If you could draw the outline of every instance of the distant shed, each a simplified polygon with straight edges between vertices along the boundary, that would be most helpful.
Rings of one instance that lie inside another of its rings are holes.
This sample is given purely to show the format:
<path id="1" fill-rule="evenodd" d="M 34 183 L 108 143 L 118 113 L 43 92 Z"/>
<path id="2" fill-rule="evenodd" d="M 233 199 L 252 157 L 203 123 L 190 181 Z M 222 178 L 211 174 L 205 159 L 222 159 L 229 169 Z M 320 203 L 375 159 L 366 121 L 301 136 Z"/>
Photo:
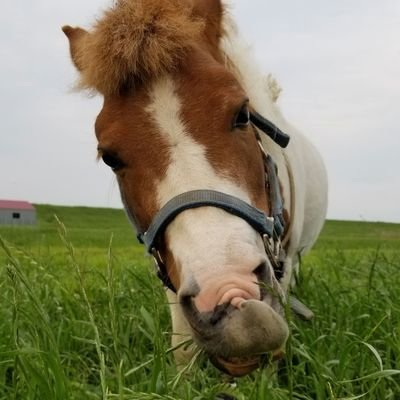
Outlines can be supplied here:
<path id="1" fill-rule="evenodd" d="M 0 200 L 0 225 L 32 225 L 36 224 L 36 210 L 33 205 L 26 201 Z"/>

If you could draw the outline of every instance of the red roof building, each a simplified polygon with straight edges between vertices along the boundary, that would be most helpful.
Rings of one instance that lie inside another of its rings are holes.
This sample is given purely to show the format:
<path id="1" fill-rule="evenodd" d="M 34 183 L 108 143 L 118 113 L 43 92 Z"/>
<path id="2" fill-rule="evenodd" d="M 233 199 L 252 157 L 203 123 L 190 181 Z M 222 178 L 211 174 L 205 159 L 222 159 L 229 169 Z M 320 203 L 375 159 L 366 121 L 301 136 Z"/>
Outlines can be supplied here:
<path id="1" fill-rule="evenodd" d="M 4 200 L 0 200 L 0 225 L 32 225 L 36 224 L 36 211 L 33 205 L 26 201 Z"/>

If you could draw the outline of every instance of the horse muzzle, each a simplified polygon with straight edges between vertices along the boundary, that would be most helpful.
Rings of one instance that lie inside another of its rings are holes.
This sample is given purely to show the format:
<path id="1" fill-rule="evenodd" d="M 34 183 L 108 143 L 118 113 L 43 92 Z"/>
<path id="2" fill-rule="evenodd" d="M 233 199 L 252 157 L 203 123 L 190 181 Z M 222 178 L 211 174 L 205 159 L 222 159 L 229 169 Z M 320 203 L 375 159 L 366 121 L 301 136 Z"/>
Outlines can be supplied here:
<path id="1" fill-rule="evenodd" d="M 244 376 L 261 365 L 261 355 L 269 354 L 273 360 L 281 357 L 289 332 L 287 324 L 280 314 L 266 301 L 252 299 L 243 301 L 236 307 L 227 303 L 219 305 L 211 312 L 201 313 L 197 310 L 192 298 L 182 298 L 181 303 L 185 315 L 192 329 L 196 342 L 207 354 L 214 365 L 223 371 L 233 376 Z"/>

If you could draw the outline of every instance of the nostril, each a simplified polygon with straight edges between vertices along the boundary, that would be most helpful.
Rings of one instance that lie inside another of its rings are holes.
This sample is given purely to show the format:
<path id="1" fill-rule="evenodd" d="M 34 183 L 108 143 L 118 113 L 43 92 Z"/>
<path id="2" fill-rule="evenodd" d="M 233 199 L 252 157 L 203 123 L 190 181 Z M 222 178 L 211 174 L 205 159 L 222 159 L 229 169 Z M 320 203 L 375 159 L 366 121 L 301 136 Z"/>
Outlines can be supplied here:
<path id="1" fill-rule="evenodd" d="M 229 303 L 222 303 L 224 304 L 217 305 L 213 311 L 214 312 L 209 313 L 210 315 L 209 321 L 211 325 L 215 325 L 223 319 L 230 311 L 234 310 L 234 307 Z"/>
<path id="2" fill-rule="evenodd" d="M 259 282 L 266 282 L 269 280 L 270 276 L 269 270 L 267 267 L 267 266 L 266 262 L 261 262 L 253 271 L 253 272 L 256 276 Z"/>
<path id="3" fill-rule="evenodd" d="M 193 331 L 204 338 L 209 335 L 208 330 L 212 327 L 218 324 L 227 314 L 228 310 L 231 306 L 226 303 L 216 306 L 214 310 L 205 312 L 200 312 L 197 307 L 195 301 L 195 295 L 191 293 L 186 293 L 179 295 L 179 301 L 183 311 Z"/>
<path id="4" fill-rule="evenodd" d="M 271 273 L 270 269 L 265 261 L 261 263 L 252 271 L 257 278 L 260 290 L 260 298 L 263 299 L 267 293 L 268 290 L 268 286 L 271 282 Z"/>
<path id="5" fill-rule="evenodd" d="M 191 295 L 181 295 L 180 298 L 180 303 L 185 314 L 192 323 L 192 328 L 194 324 L 198 328 L 205 325 L 210 326 L 208 325 L 214 326 L 220 322 L 229 312 L 229 310 L 234 309 L 232 305 L 228 303 L 218 304 L 213 310 L 204 312 L 200 312 L 196 306 L 195 301 L 195 296 Z"/>
<path id="6" fill-rule="evenodd" d="M 183 308 L 188 309 L 194 308 L 193 307 L 193 300 L 195 296 L 196 295 L 190 294 L 180 294 L 179 297 L 179 302 Z"/>
<path id="7" fill-rule="evenodd" d="M 179 302 L 181 306 L 183 312 L 186 317 L 191 325 L 192 329 L 197 330 L 201 328 L 204 324 L 203 317 L 199 312 L 194 301 L 195 295 L 193 294 L 184 293 L 179 295 Z"/>
<path id="8" fill-rule="evenodd" d="M 182 285 L 180 291 L 179 289 L 178 296 L 179 302 L 183 308 L 188 309 L 192 309 L 194 306 L 194 298 L 199 294 L 200 290 L 199 286 L 198 285 L 195 281 L 191 281 L 190 284 L 184 285 Z"/>

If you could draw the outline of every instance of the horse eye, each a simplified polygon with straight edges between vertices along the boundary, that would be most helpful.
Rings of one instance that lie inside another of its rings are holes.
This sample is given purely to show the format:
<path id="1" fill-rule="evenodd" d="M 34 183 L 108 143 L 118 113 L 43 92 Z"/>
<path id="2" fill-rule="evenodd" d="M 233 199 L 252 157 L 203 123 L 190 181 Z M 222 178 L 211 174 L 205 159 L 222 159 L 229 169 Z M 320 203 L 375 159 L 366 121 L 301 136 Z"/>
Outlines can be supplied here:
<path id="1" fill-rule="evenodd" d="M 116 156 L 112 154 L 107 153 L 103 153 L 101 157 L 104 163 L 108 166 L 114 171 L 117 171 L 124 167 L 124 163 Z"/>
<path id="2" fill-rule="evenodd" d="M 248 105 L 246 102 L 235 116 L 234 122 L 233 124 L 233 128 L 246 128 L 250 123 L 250 114 Z"/>

